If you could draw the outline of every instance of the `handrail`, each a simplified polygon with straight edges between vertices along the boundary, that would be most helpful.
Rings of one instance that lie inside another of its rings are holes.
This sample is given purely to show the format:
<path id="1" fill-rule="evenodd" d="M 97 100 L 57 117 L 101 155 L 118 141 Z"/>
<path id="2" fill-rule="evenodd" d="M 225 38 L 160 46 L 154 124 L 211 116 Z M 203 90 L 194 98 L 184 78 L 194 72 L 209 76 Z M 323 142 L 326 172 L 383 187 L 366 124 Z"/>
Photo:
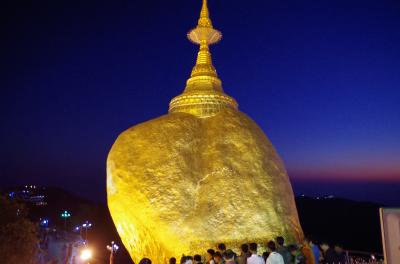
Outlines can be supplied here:
<path id="1" fill-rule="evenodd" d="M 372 255 L 380 257 L 383 257 L 383 254 L 382 253 L 370 252 L 363 251 L 353 250 L 344 250 L 350 254 L 354 254 L 367 255 L 371 256 Z"/>

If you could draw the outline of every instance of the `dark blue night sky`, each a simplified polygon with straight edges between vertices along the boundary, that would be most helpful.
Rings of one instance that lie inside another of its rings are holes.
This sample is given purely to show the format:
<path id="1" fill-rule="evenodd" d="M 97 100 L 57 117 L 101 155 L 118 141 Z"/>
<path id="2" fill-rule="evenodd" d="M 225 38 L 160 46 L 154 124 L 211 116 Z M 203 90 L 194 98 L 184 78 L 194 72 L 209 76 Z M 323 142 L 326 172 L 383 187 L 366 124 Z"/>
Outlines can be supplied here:
<path id="1" fill-rule="evenodd" d="M 354 199 L 382 202 L 400 206 L 400 1 L 266 1 L 210 0 L 209 5 L 214 26 L 224 34 L 223 41 L 212 48 L 213 58 L 226 93 L 236 98 L 241 110 L 253 118 L 267 134 L 285 162 L 296 193 L 315 195 L 331 194 Z M 105 200 L 105 162 L 109 149 L 119 133 L 131 126 L 166 113 L 170 99 L 181 92 L 195 62 L 197 47 L 186 40 L 186 32 L 196 24 L 201 0 L 180 0 L 176 1 L 11 1 L 1 3 L 1 53 L 2 69 L 0 101 L 0 168 L 1 186 L 30 183 L 61 186 L 95 200 Z"/>

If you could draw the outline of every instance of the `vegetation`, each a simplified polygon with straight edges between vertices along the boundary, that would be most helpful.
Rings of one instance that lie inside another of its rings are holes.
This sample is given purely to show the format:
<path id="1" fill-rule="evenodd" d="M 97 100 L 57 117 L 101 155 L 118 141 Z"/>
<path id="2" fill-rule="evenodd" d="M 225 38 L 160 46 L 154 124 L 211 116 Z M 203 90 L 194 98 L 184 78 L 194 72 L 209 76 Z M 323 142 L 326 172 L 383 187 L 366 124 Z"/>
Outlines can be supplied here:
<path id="1" fill-rule="evenodd" d="M 2 196 L 0 196 L 0 249 L 1 263 L 32 263 L 36 259 L 37 253 L 37 229 L 34 223 L 31 222 L 27 217 L 27 211 L 24 205 L 15 201 Z"/>

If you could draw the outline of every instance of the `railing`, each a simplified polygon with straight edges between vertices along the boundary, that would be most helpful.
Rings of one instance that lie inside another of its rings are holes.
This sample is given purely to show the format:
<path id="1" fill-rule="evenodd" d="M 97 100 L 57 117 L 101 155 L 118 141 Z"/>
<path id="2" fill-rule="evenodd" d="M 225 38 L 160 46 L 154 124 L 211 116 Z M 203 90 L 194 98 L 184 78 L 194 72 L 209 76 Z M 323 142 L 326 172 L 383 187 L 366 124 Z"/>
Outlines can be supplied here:
<path id="1" fill-rule="evenodd" d="M 360 251 L 359 251 L 350 250 L 346 251 L 346 263 L 342 263 L 345 264 L 384 264 L 383 255 L 379 253 L 368 252 Z"/>

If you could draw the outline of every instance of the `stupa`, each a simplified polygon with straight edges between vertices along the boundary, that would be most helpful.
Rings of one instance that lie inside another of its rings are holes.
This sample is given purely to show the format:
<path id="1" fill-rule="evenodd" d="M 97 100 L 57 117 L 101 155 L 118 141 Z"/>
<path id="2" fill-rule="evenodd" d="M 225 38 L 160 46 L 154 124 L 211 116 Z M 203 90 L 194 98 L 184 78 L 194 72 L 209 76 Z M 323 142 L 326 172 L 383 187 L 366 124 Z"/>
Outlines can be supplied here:
<path id="1" fill-rule="evenodd" d="M 197 26 L 188 33 L 189 40 L 200 46 L 196 62 L 183 93 L 171 100 L 168 114 L 134 126 L 120 134 L 112 147 L 107 160 L 107 188 L 108 206 L 119 234 L 125 246 L 136 264 L 143 257 L 148 257 L 155 263 L 166 263 L 170 257 L 178 258 L 184 254 L 200 254 L 222 242 L 229 248 L 238 248 L 240 244 L 248 242 L 263 243 L 280 235 L 290 242 L 299 242 L 304 238 L 299 222 L 292 189 L 283 164 L 273 146 L 266 136 L 253 120 L 238 110 L 238 103 L 223 91 L 222 84 L 212 63 L 209 46 L 219 41 L 223 35 L 214 28 L 210 19 L 206 0 L 203 0 L 200 16 Z"/>

